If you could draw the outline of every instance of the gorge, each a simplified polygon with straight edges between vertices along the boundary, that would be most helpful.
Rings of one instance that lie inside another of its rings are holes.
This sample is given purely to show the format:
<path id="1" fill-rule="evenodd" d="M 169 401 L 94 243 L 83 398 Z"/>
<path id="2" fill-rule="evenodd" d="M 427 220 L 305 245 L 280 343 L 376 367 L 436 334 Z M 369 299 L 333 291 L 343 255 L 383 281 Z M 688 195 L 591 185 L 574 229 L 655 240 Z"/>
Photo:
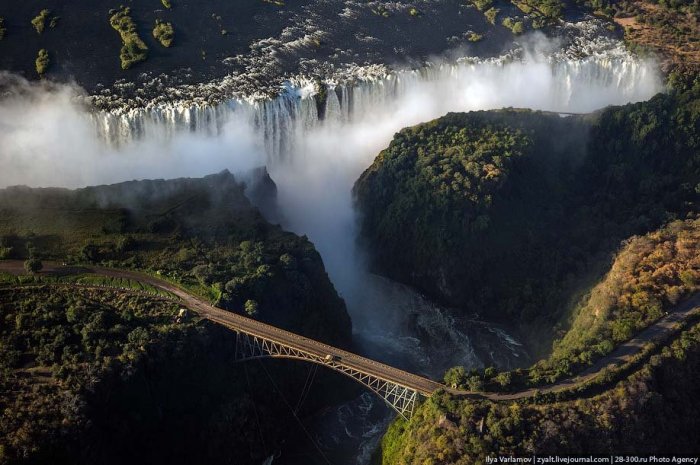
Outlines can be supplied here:
<path id="1" fill-rule="evenodd" d="M 506 370 L 529 366 L 535 352 L 515 326 L 503 321 L 494 324 L 485 313 L 464 314 L 459 302 L 439 301 L 434 293 L 421 294 L 409 277 L 390 274 L 397 282 L 375 275 L 367 249 L 358 243 L 358 213 L 353 202 L 353 186 L 398 130 L 454 112 L 520 108 L 546 111 L 551 119 L 578 118 L 608 106 L 645 101 L 665 89 L 655 61 L 633 55 L 620 42 L 603 34 L 597 19 L 590 19 L 567 26 L 576 31 L 572 37 L 552 40 L 537 32 L 520 37 L 519 46 L 495 58 L 439 58 L 419 68 L 358 67 L 352 76 L 340 75 L 323 80 L 292 76 L 273 98 L 260 99 L 244 95 L 207 95 L 206 86 L 170 89 L 169 95 L 183 94 L 183 99 L 162 99 L 157 95 L 124 100 L 92 95 L 70 85 L 28 82 L 7 74 L 0 76 L 5 97 L 0 102 L 0 187 L 21 184 L 31 186 L 79 187 L 120 182 L 134 179 L 196 177 L 227 169 L 246 184 L 246 192 L 268 222 L 307 238 L 319 252 L 332 284 L 345 302 L 353 324 L 354 346 L 367 355 L 439 379 L 450 366 L 461 365 L 471 369 L 492 366 Z M 364 394 L 313 416 L 314 434 L 334 463 L 366 465 L 393 415 Z M 251 192 L 262 182 L 267 182 L 266 172 L 277 187 L 275 202 L 257 202 Z M 307 449 L 302 460 L 321 460 Z M 589 142 L 585 133 L 580 144 Z M 266 173 L 254 169 L 264 165 Z"/>

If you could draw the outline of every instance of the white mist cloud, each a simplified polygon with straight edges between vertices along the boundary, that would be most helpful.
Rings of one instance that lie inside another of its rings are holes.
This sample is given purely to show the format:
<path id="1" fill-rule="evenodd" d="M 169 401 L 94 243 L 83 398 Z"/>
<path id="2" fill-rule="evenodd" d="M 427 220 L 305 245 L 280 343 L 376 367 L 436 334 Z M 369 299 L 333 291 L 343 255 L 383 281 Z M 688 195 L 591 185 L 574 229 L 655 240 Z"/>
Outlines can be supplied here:
<path id="1" fill-rule="evenodd" d="M 76 187 L 138 179 L 155 178 L 196 177 L 227 169 L 234 171 L 245 171 L 265 163 L 260 145 L 248 126 L 233 118 L 224 129 L 221 137 L 213 138 L 191 133 L 180 133 L 169 139 L 149 139 L 140 141 L 119 149 L 109 147 L 100 140 L 85 110 L 75 101 L 78 90 L 69 86 L 54 86 L 49 90 L 43 86 L 20 82 L 21 89 L 17 89 L 0 101 L 0 187 L 15 185 L 27 185 L 35 187 Z"/>
<path id="2" fill-rule="evenodd" d="M 402 81 L 397 95 L 387 101 L 381 91 L 362 100 L 382 103 L 363 104 L 357 99 L 349 122 L 327 121 L 303 133 L 295 143 L 295 153 L 289 159 L 291 163 L 273 163 L 270 168 L 272 176 L 278 184 L 281 207 L 288 220 L 287 228 L 308 235 L 324 257 L 326 266 L 338 289 L 348 302 L 357 324 L 367 315 L 385 315 L 388 309 L 377 307 L 376 291 L 366 288 L 372 284 L 367 278 L 361 255 L 356 248 L 356 217 L 352 207 L 351 190 L 355 181 L 400 129 L 439 117 L 449 112 L 518 107 L 567 112 L 588 112 L 612 104 L 619 104 L 648 99 L 662 88 L 654 64 L 631 60 L 616 60 L 611 57 L 599 57 L 593 60 L 552 65 L 544 59 L 530 56 L 528 62 L 513 62 L 508 64 L 484 63 L 455 67 L 451 66 L 435 67 L 431 79 L 419 78 L 416 73 L 406 73 L 399 77 Z M 377 321 L 373 316 L 366 323 Z"/>
<path id="3" fill-rule="evenodd" d="M 278 184 L 280 205 L 287 228 L 310 237 L 321 253 L 335 286 L 348 301 L 354 318 L 371 313 L 380 314 L 384 309 L 371 307 L 371 301 L 362 299 L 368 283 L 360 255 L 355 247 L 356 223 L 351 198 L 351 188 L 356 179 L 401 128 L 438 117 L 448 112 L 498 108 L 510 106 L 572 112 L 587 112 L 607 105 L 647 99 L 662 88 L 654 65 L 633 60 L 629 56 L 603 55 L 583 60 L 550 64 L 546 59 L 530 57 L 526 62 L 465 64 L 458 67 L 436 66 L 426 72 L 429 78 L 417 72 L 401 73 L 397 94 L 390 95 L 365 86 L 360 100 L 358 90 L 349 121 L 330 120 L 300 131 L 292 131 L 286 136 L 294 138 L 293 151 L 285 160 L 268 164 L 271 174 Z M 0 100 L 0 187 L 18 184 L 73 187 L 138 179 L 204 175 L 227 168 L 234 172 L 251 168 L 272 160 L 265 152 L 259 131 L 248 117 L 232 112 L 218 137 L 182 131 L 170 137 L 167 131 L 154 131 L 143 140 L 126 144 L 120 149 L 110 148 L 101 141 L 85 109 L 74 103 L 76 90 L 67 86 L 50 89 L 24 83 L 21 90 Z"/>

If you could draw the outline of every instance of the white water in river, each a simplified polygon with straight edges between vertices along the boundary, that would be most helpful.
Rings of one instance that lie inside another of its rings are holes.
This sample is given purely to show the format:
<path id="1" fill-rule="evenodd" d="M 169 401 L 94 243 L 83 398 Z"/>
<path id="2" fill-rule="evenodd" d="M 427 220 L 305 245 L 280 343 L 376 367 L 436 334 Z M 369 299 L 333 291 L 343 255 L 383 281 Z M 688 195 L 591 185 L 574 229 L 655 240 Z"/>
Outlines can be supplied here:
<path id="1" fill-rule="evenodd" d="M 279 98 L 258 103 L 235 99 L 208 105 L 205 98 L 110 111 L 87 111 L 71 103 L 65 92 L 31 92 L 0 102 L 0 186 L 11 184 L 71 187 L 131 179 L 205 175 L 226 168 L 236 171 L 265 163 L 277 185 L 283 227 L 310 237 L 321 254 L 332 281 L 347 302 L 357 330 L 377 327 L 378 320 L 396 326 L 396 322 L 388 321 L 386 307 L 377 304 L 380 298 L 366 298 L 371 285 L 355 242 L 356 219 L 351 197 L 352 185 L 399 129 L 452 112 L 516 106 L 565 112 L 587 112 L 604 106 L 647 99 L 662 88 L 654 64 L 630 56 L 620 44 L 604 42 L 604 48 L 586 45 L 595 41 L 579 44 L 574 58 L 570 48 L 538 51 L 537 47 L 518 58 L 511 54 L 492 60 L 467 60 L 378 76 L 371 73 L 350 83 L 330 84 L 320 112 L 312 83 L 301 81 L 288 85 Z M 456 338 L 454 344 L 469 344 Z"/>
<path id="2" fill-rule="evenodd" d="M 399 126 L 429 120 L 450 111 L 464 111 L 509 106 L 557 111 L 588 112 L 610 104 L 619 104 L 646 99 L 660 89 L 655 67 L 650 63 L 638 60 L 620 49 L 614 49 L 580 59 L 546 57 L 534 54 L 523 60 L 515 60 L 509 56 L 498 59 L 432 65 L 416 70 L 406 70 L 340 84 L 329 83 L 327 98 L 321 109 L 325 119 L 322 124 L 315 97 L 316 89 L 312 82 L 302 80 L 287 84 L 277 99 L 252 102 L 236 99 L 214 104 L 190 100 L 174 103 L 159 103 L 143 107 L 97 112 L 92 117 L 94 127 L 102 139 L 113 145 L 122 145 L 139 139 L 167 139 L 184 130 L 207 135 L 221 135 L 232 118 L 239 118 L 255 129 L 267 155 L 268 164 L 275 164 L 286 159 L 304 147 L 298 141 L 322 126 L 333 126 L 362 122 L 376 113 L 385 117 L 388 110 L 400 114 Z M 406 104 L 421 105 L 406 114 Z"/>
<path id="3" fill-rule="evenodd" d="M 200 101 L 184 101 L 109 112 L 88 112 L 67 103 L 69 99 L 44 94 L 23 105 L 20 99 L 0 104 L 0 186 L 12 184 L 75 186 L 143 178 L 198 176 L 226 168 L 240 168 L 265 163 L 277 185 L 284 227 L 310 237 L 321 254 L 333 282 L 346 301 L 355 325 L 355 332 L 368 353 L 434 376 L 451 364 L 460 363 L 472 368 L 489 364 L 507 365 L 518 352 L 517 344 L 499 329 L 488 328 L 508 355 L 478 356 L 478 344 L 487 337 L 456 329 L 449 314 L 409 292 L 377 283 L 364 269 L 362 255 L 355 246 L 355 214 L 352 207 L 351 188 L 356 179 L 401 128 L 441 116 L 447 112 L 498 108 L 513 106 L 565 112 L 586 112 L 609 105 L 648 99 L 662 88 L 654 65 L 632 57 L 619 46 L 578 58 L 533 53 L 522 60 L 507 59 L 437 65 L 344 84 L 331 85 L 320 118 L 311 82 L 290 83 L 279 98 L 259 103 L 235 99 L 211 105 Z M 412 330 L 450 346 L 447 355 L 423 340 Z M 371 435 L 358 446 L 367 448 L 376 437 Z M 480 352 L 489 354 L 488 345 Z"/>
<path id="4" fill-rule="evenodd" d="M 160 141 L 165 150 L 177 151 L 186 135 L 225 141 L 219 151 L 231 151 L 231 165 L 242 151 L 255 153 L 255 158 L 266 165 L 278 187 L 284 226 L 295 232 L 308 235 L 317 247 L 336 286 L 353 309 L 354 317 L 363 310 L 352 301 L 362 293 L 364 282 L 362 259 L 355 247 L 355 216 L 350 193 L 353 183 L 401 128 L 441 116 L 448 112 L 513 107 L 523 107 L 564 112 L 587 112 L 609 105 L 646 100 L 661 89 L 656 65 L 631 56 L 620 44 L 608 45 L 603 49 L 591 48 L 583 58 L 572 58 L 561 50 L 542 52 L 536 48 L 518 59 L 511 55 L 489 60 L 465 60 L 455 63 L 429 66 L 419 70 L 408 70 L 337 85 L 330 83 L 325 102 L 318 108 L 314 84 L 302 81 L 289 83 L 278 98 L 260 103 L 234 99 L 216 104 L 193 101 L 154 104 L 145 107 L 92 113 L 89 120 L 99 137 L 112 146 L 128 150 L 145 141 Z M 220 153 L 202 160 L 203 166 L 213 159 L 225 169 L 226 156 Z"/>

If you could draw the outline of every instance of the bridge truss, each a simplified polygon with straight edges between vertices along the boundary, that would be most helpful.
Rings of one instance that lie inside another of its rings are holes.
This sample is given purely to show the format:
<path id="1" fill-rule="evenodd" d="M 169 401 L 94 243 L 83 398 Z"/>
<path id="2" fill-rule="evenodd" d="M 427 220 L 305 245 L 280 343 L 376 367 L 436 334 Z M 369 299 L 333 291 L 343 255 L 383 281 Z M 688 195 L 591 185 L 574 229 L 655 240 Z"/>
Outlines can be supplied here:
<path id="1" fill-rule="evenodd" d="M 362 384 L 379 396 L 392 408 L 406 420 L 410 419 L 414 411 L 419 393 L 415 390 L 364 372 L 345 363 L 341 358 L 322 356 L 298 349 L 273 340 L 248 334 L 240 330 L 231 328 L 236 332 L 236 361 L 243 361 L 264 358 L 279 358 L 303 360 L 324 366 L 341 373 Z"/>

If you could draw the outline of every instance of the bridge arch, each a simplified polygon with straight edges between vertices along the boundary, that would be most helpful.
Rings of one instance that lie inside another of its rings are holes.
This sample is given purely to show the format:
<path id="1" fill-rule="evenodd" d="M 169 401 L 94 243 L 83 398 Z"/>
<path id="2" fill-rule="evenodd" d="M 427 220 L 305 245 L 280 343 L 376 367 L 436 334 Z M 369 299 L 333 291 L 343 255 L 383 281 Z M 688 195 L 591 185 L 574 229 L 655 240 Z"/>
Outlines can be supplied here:
<path id="1" fill-rule="evenodd" d="M 407 420 L 411 417 L 415 409 L 420 393 L 416 390 L 363 371 L 344 362 L 342 358 L 335 357 L 330 354 L 322 356 L 304 351 L 273 340 L 249 334 L 233 328 L 236 333 L 236 339 L 235 360 L 241 362 L 266 358 L 277 358 L 299 360 L 314 363 L 333 370 L 351 378 L 373 392 L 381 398 L 402 417 Z"/>

